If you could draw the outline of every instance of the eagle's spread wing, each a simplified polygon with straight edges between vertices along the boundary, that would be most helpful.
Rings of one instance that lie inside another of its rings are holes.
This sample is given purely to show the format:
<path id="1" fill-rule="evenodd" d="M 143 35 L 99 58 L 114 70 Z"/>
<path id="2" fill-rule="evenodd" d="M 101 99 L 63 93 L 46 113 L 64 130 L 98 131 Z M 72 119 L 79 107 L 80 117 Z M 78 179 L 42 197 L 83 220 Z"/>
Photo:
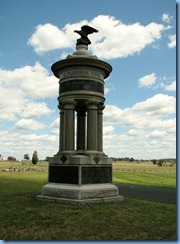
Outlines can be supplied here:
<path id="1" fill-rule="evenodd" d="M 89 26 L 85 25 L 81 27 L 82 32 L 83 31 L 86 36 L 95 32 L 99 32 L 97 30 Z"/>

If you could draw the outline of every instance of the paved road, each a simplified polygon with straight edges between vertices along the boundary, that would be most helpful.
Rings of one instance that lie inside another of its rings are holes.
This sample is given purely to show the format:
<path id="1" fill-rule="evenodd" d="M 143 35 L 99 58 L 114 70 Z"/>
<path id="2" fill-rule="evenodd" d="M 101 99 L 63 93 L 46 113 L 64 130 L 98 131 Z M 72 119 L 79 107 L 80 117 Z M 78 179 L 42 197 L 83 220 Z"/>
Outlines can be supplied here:
<path id="1" fill-rule="evenodd" d="M 175 203 L 176 201 L 176 189 L 174 188 L 163 188 L 159 187 L 143 186 L 136 185 L 120 184 L 115 183 L 116 187 L 117 185 L 119 189 L 119 195 L 121 195 L 125 197 L 140 198 L 140 199 L 153 200 L 165 202 L 170 202 Z"/>

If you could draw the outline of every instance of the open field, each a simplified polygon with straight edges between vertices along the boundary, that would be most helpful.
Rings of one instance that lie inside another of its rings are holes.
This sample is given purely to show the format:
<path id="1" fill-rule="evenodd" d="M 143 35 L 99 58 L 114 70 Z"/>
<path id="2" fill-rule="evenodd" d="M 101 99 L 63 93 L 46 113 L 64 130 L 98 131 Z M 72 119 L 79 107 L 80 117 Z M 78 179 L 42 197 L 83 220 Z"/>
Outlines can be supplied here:
<path id="1" fill-rule="evenodd" d="M 158 166 L 148 162 L 149 163 L 139 163 L 119 162 L 115 162 L 117 163 L 113 163 L 113 181 L 119 183 L 135 184 L 140 185 L 154 186 L 167 187 L 171 187 L 175 188 L 176 186 L 176 166 L 171 167 L 169 166 L 164 166 L 158 167 Z"/>
<path id="2" fill-rule="evenodd" d="M 47 181 L 47 172 L 34 172 L 30 171 L 24 172 L 3 172 L 2 169 L 9 167 L 14 167 L 19 168 L 20 166 L 24 167 L 41 168 L 47 167 L 46 163 L 39 165 L 19 165 L 22 163 L 16 163 L 10 166 L 5 162 L 3 166 L 0 162 L 0 203 L 0 239 L 5 240 L 176 240 L 176 205 L 167 203 L 148 201 L 136 199 L 126 198 L 123 203 L 96 204 L 81 206 L 75 206 L 43 202 L 35 200 L 35 196 L 41 192 L 42 187 Z M 115 168 L 113 174 L 116 173 Z"/>

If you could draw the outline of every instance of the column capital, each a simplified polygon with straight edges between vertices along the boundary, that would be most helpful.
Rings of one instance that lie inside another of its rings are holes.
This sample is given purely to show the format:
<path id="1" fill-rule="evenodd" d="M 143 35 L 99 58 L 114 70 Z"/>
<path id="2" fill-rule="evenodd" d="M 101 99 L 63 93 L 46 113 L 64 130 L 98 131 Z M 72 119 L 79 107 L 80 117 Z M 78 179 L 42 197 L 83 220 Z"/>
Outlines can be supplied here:
<path id="1" fill-rule="evenodd" d="M 62 102 L 62 103 L 64 107 L 64 109 L 74 109 L 77 103 L 74 99 L 64 99 Z"/>
<path id="2" fill-rule="evenodd" d="M 99 106 L 98 104 L 98 112 L 102 112 L 103 109 L 104 111 L 105 105 L 104 104 L 100 104 Z"/>
<path id="3" fill-rule="evenodd" d="M 61 103 L 59 103 L 58 108 L 59 110 L 63 110 L 64 109 L 64 105 Z"/>
<path id="4" fill-rule="evenodd" d="M 87 108 L 88 110 L 91 109 L 97 109 L 97 105 L 98 106 L 100 102 L 98 100 L 94 99 L 86 101 Z"/>
<path id="5" fill-rule="evenodd" d="M 60 101 L 62 102 L 60 103 L 65 104 L 76 104 L 77 102 L 72 98 L 66 98 Z"/>

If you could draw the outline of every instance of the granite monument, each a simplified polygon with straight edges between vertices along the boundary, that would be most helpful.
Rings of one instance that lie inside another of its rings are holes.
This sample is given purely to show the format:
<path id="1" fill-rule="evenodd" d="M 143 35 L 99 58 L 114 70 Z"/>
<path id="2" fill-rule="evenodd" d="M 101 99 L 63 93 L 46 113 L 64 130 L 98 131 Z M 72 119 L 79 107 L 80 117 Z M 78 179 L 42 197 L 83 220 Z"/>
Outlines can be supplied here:
<path id="1" fill-rule="evenodd" d="M 60 111 L 60 125 L 59 148 L 58 153 L 49 159 L 48 183 L 42 187 L 42 194 L 37 196 L 37 199 L 59 203 L 81 204 L 105 202 L 120 202 L 124 200 L 123 196 L 120 196 L 118 189 L 112 182 L 112 161 L 103 151 L 103 112 L 105 99 L 104 94 L 104 79 L 110 75 L 112 68 L 108 63 L 98 59 L 97 56 L 88 53 L 88 45 L 91 44 L 88 35 L 99 31 L 89 26 L 83 26 L 80 31 L 76 31 L 81 37 L 76 44 L 76 52 L 53 64 L 51 68 L 53 73 L 59 80 L 59 88 L 58 107 Z M 75 129 L 76 122 L 76 131 Z"/>

